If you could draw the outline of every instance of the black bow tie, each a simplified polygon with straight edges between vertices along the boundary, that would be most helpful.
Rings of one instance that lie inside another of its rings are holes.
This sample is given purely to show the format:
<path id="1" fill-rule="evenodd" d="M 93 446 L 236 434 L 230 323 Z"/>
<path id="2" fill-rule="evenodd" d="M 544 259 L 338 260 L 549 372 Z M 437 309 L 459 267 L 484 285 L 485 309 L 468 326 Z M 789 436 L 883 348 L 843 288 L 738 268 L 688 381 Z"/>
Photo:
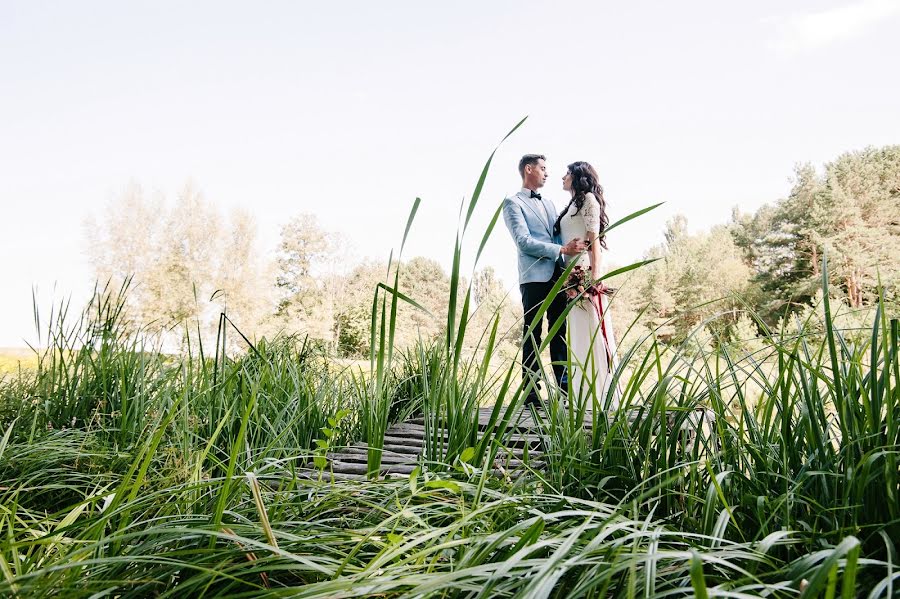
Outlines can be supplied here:
<path id="1" fill-rule="evenodd" d="M 542 200 L 542 196 L 538 193 L 537 193 L 533 190 L 531 190 L 531 194 L 530 197 L 533 198 L 537 198 L 538 200 Z"/>

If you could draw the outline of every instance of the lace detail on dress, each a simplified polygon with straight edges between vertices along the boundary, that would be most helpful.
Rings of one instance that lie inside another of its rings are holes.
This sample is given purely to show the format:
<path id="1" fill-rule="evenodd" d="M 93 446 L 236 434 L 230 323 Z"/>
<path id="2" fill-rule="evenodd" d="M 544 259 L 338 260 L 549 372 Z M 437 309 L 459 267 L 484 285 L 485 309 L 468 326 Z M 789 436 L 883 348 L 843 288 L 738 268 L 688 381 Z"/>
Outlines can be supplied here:
<path id="1" fill-rule="evenodd" d="M 599 202 L 593 194 L 586 194 L 584 203 L 580 212 L 582 214 L 586 230 L 595 233 L 599 232 L 600 220 L 600 209 Z"/>

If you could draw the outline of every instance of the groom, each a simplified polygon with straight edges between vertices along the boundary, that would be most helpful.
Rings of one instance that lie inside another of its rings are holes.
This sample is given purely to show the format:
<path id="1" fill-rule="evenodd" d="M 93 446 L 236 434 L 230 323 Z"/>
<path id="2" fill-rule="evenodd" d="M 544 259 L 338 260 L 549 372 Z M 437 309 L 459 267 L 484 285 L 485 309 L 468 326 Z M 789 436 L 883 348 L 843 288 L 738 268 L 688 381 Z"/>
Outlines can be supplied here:
<path id="1" fill-rule="evenodd" d="M 544 186 L 547 174 L 544 155 L 527 154 L 519 161 L 519 172 L 522 178 L 522 189 L 516 194 L 504 200 L 502 209 L 504 221 L 517 247 L 519 280 L 524 316 L 523 331 L 526 335 L 537 316 L 537 312 L 562 272 L 561 255 L 576 256 L 585 249 L 584 242 L 577 238 L 564 245 L 553 231 L 558 212 L 552 202 L 543 198 L 537 190 Z M 522 383 L 525 387 L 537 370 L 537 350 L 541 343 L 543 322 L 538 322 L 531 334 L 523 338 Z M 565 388 L 566 330 L 564 321 L 550 342 L 550 352 L 556 381 L 561 388 Z M 565 294 L 555 295 L 547 310 L 548 330 L 560 317 L 566 306 Z M 526 398 L 526 404 L 539 404 L 536 383 Z"/>

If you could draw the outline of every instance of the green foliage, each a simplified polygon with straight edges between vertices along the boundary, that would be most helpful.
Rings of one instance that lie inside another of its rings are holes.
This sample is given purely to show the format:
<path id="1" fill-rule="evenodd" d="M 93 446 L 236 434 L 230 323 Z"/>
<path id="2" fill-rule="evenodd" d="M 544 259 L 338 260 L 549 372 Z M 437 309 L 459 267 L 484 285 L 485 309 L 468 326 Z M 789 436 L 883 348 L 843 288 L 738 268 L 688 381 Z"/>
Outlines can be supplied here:
<path id="1" fill-rule="evenodd" d="M 721 336 L 737 320 L 743 297 L 747 294 L 751 273 L 727 229 L 719 226 L 708 232 L 689 234 L 685 217 L 677 217 L 667 224 L 665 244 L 651 249 L 644 257 L 655 262 L 628 275 L 611 280 L 610 284 L 622 289 L 612 303 L 617 322 L 629 322 L 641 312 L 640 327 L 634 329 L 633 335 L 622 343 L 627 346 L 651 329 L 660 340 L 669 343 L 678 343 L 687 339 L 698 324 L 724 312 L 727 317 L 714 320 L 715 333 Z"/>
<path id="2" fill-rule="evenodd" d="M 746 259 L 754 270 L 754 279 L 761 289 L 759 309 L 768 322 L 772 323 L 788 308 L 793 310 L 813 302 L 820 278 L 819 265 L 826 251 L 833 265 L 829 283 L 833 293 L 845 299 L 852 308 L 873 304 L 876 299 L 879 279 L 885 287 L 887 301 L 896 301 L 900 270 L 896 257 L 900 251 L 900 145 L 848 153 L 825 165 L 822 176 L 809 165 L 798 167 L 794 186 L 789 196 L 772 206 L 765 206 L 752 216 L 735 215 L 732 232 Z"/>
<path id="3" fill-rule="evenodd" d="M 313 458 L 313 462 L 316 468 L 323 472 L 327 464 L 327 453 L 333 449 L 338 438 L 341 425 L 345 418 L 350 415 L 350 411 L 346 409 L 340 409 L 334 416 L 327 418 L 327 426 L 320 428 L 324 438 L 319 438 L 314 441 L 316 446 Z"/>
<path id="4" fill-rule="evenodd" d="M 345 407 L 347 380 L 335 376 L 336 365 L 331 362 L 321 346 L 308 339 L 283 336 L 259 342 L 246 353 L 233 358 L 227 352 L 229 334 L 241 335 L 222 313 L 213 355 L 206 357 L 207 348 L 188 345 L 186 354 L 171 356 L 161 353 L 154 337 L 134 331 L 125 317 L 127 285 L 117 290 L 106 289 L 95 294 L 81 315 L 71 319 L 65 304 L 49 318 L 48 348 L 39 354 L 37 368 L 0 381 L 0 403 L 4 426 L 13 426 L 14 439 L 35 439 L 48 430 L 83 429 L 128 451 L 159 418 L 177 408 L 180 416 L 166 427 L 167 438 L 185 453 L 201 448 L 204 456 L 223 460 L 232 452 L 231 434 L 242 427 L 258 453 L 244 455 L 248 463 L 291 456 L 312 448 L 316 434 L 329 416 Z M 354 432 L 358 419 L 350 418 L 335 441 L 345 442 Z M 252 403 L 256 406 L 243 418 L 244 408 Z"/>
<path id="5" fill-rule="evenodd" d="M 843 332 L 829 326 L 818 342 L 803 329 L 786 330 L 771 340 L 775 368 L 765 368 L 751 356 L 737 358 L 723 346 L 701 359 L 651 341 L 624 360 L 632 372 L 623 383 L 626 405 L 612 414 L 592 410 L 588 432 L 579 424 L 581 405 L 566 409 L 554 401 L 543 419 L 542 466 L 515 482 L 496 477 L 478 452 L 484 438 L 501 445 L 504 437 L 470 428 L 475 443 L 463 446 L 443 475 L 426 459 L 408 480 L 325 482 L 303 477 L 293 466 L 318 454 L 275 441 L 285 430 L 268 415 L 271 433 L 257 429 L 271 389 L 267 377 L 296 390 L 290 379 L 301 371 L 272 367 L 289 355 L 313 368 L 316 348 L 294 338 L 290 355 L 280 344 L 258 346 L 239 364 L 198 371 L 192 386 L 215 389 L 223 376 L 257 391 L 234 403 L 225 391 L 213 395 L 225 414 L 212 430 L 193 421 L 186 448 L 178 426 L 192 402 L 168 403 L 154 395 L 148 408 L 158 412 L 124 450 L 102 429 L 42 430 L 30 440 L 11 433 L 0 444 L 0 520 L 6 532 L 0 543 L 0 593 L 22 596 L 85 596 L 108 591 L 127 598 L 150 595 L 275 596 L 468 595 L 474 590 L 490 595 L 542 594 L 557 597 L 767 594 L 776 597 L 837 595 L 886 597 L 898 537 L 900 477 L 900 323 L 877 309 L 869 323 L 868 342 L 846 344 Z M 316 426 L 315 436 L 332 450 L 359 413 L 343 389 L 342 404 Z M 404 365 L 404 369 L 429 368 L 413 387 L 440 391 L 452 369 L 442 353 L 423 346 L 419 352 L 432 358 Z M 744 394 L 748 379 L 765 389 L 754 406 Z M 715 419 L 695 422 L 693 415 L 704 405 Z M 501 386 L 500 401 L 514 401 L 514 392 Z"/>
<path id="6" fill-rule="evenodd" d="M 751 321 L 740 322 L 742 310 L 750 309 L 765 326 L 777 328 L 780 320 L 800 311 L 802 319 L 821 300 L 821 261 L 826 252 L 832 264 L 828 282 L 833 296 L 851 312 L 875 305 L 880 280 L 889 310 L 900 302 L 900 263 L 895 259 L 900 252 L 900 145 L 845 154 L 825 166 L 821 176 L 808 164 L 797 168 L 794 185 L 788 197 L 748 215 L 735 211 L 730 224 L 692 235 L 683 216 L 676 216 L 666 225 L 665 243 L 648 251 L 645 258 L 658 259 L 654 264 L 609 283 L 622 289 L 613 304 L 617 323 L 638 322 L 621 344 L 628 348 L 650 330 L 665 344 L 688 342 L 698 347 L 711 343 L 729 342 L 750 333 Z M 744 349 L 761 347 L 752 340 Z"/>

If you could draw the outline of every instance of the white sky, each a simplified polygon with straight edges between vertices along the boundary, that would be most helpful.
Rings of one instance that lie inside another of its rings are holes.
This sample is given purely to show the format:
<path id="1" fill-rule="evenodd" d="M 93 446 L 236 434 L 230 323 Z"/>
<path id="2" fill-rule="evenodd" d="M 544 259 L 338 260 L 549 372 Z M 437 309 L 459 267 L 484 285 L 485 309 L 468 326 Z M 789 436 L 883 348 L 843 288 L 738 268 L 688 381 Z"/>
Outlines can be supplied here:
<path id="1" fill-rule="evenodd" d="M 41 298 L 86 295 L 93 278 L 84 255 L 84 217 L 99 212 L 131 179 L 173 197 L 189 177 L 224 212 L 238 205 L 254 213 L 265 249 L 274 249 L 280 225 L 299 212 L 316 212 L 325 228 L 347 233 L 359 254 L 383 258 L 399 244 L 409 208 L 416 195 L 424 199 L 406 254 L 431 256 L 449 267 L 460 199 L 470 196 L 485 159 L 502 136 L 525 114 L 530 120 L 499 150 L 479 208 L 472 243 L 504 195 L 519 189 L 516 161 L 525 152 L 547 153 L 551 177 L 547 189 L 558 205 L 567 200 L 558 184 L 568 162 L 586 159 L 598 167 L 613 220 L 650 203 L 665 201 L 666 206 L 611 235 L 610 259 L 621 264 L 660 241 L 664 221 L 676 212 L 686 214 L 693 231 L 726 221 L 735 204 L 747 212 L 787 194 L 795 162 L 823 163 L 844 151 L 900 142 L 900 80 L 895 69 L 900 55 L 900 0 L 706 2 L 527 2 L 522 0 L 447 2 L 48 2 L 0 0 L 0 309 L 0 346 L 22 346 L 33 334 L 31 289 L 36 284 Z M 511 289 L 516 283 L 514 248 L 501 222 L 480 264 L 494 266 Z"/>

